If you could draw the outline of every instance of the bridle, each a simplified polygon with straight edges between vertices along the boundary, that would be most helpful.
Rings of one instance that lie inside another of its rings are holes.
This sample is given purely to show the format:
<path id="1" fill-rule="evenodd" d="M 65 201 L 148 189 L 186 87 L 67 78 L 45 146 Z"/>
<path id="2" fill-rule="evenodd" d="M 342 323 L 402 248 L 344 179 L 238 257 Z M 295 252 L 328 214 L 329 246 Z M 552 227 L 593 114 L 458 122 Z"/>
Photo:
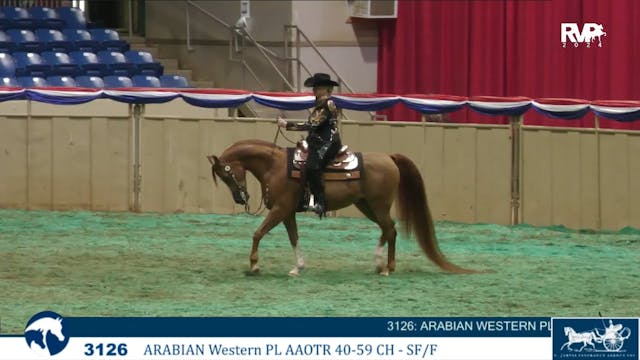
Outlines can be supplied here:
<path id="1" fill-rule="evenodd" d="M 231 168 L 228 164 L 223 167 L 224 172 L 231 178 L 235 187 L 239 190 L 241 199 L 243 200 L 245 213 L 252 215 L 259 215 L 265 209 L 263 208 L 265 201 L 265 199 L 268 200 L 268 194 L 269 190 L 268 185 L 265 185 L 265 190 L 266 196 L 263 194 L 260 204 L 258 208 L 255 212 L 251 212 L 250 208 L 249 201 L 250 196 L 246 187 L 240 184 Z"/>
<path id="2" fill-rule="evenodd" d="M 260 202 L 258 209 L 251 213 L 249 202 L 250 195 L 249 195 L 247 187 L 240 184 L 232 170 L 230 165 L 224 164 L 223 170 L 231 179 L 233 181 L 233 185 L 239 190 L 241 199 L 243 200 L 245 213 L 252 215 L 258 215 L 266 209 L 265 204 L 269 199 L 269 188 L 268 184 L 265 184 L 265 191 Z M 275 145 L 280 134 L 288 141 L 293 144 L 296 143 L 290 139 L 283 133 L 281 128 L 278 127 L 276 133 L 273 143 Z M 214 168 L 212 166 L 212 172 L 215 172 Z"/>

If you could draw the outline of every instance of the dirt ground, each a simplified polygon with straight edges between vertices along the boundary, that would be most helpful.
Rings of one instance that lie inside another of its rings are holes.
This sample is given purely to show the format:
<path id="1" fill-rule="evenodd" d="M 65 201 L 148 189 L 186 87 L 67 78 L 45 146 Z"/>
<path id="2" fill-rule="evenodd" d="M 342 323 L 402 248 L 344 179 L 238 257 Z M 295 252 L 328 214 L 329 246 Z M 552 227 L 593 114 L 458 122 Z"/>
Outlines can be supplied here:
<path id="1" fill-rule="evenodd" d="M 243 215 L 144 214 L 0 210 L 0 324 L 2 333 L 22 333 L 27 320 L 38 311 L 51 310 L 65 316 L 430 316 L 598 316 L 640 316 L 640 231 L 631 229 L 607 233 L 577 232 L 560 227 L 504 226 L 477 224 L 436 223 L 441 250 L 457 265 L 478 269 L 492 269 L 496 273 L 469 275 L 453 275 L 442 272 L 422 254 L 414 240 L 401 235 L 398 242 L 397 269 L 390 277 L 374 274 L 374 250 L 379 233 L 375 225 L 363 219 L 319 219 L 309 216 L 299 216 L 300 241 L 307 267 L 299 277 L 291 278 L 287 274 L 295 262 L 283 225 L 273 230 L 261 243 L 260 262 L 262 273 L 257 276 L 246 276 L 251 237 L 262 218 Z"/>

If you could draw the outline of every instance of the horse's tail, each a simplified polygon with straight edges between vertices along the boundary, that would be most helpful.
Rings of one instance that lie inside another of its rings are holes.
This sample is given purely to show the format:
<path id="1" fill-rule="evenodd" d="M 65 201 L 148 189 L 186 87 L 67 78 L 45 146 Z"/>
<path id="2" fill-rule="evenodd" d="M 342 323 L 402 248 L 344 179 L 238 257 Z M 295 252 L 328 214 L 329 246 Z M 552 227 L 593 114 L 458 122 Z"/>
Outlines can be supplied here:
<path id="1" fill-rule="evenodd" d="M 417 167 L 410 159 L 403 155 L 399 154 L 390 155 L 398 168 L 400 173 L 400 177 L 398 193 L 398 204 L 397 208 L 399 218 L 403 224 L 404 229 L 407 234 L 415 232 L 418 243 L 428 258 L 441 268 L 446 271 L 454 273 L 476 273 L 477 271 L 462 268 L 450 262 L 439 249 L 431 213 L 428 206 L 424 184 L 420 173 Z"/>

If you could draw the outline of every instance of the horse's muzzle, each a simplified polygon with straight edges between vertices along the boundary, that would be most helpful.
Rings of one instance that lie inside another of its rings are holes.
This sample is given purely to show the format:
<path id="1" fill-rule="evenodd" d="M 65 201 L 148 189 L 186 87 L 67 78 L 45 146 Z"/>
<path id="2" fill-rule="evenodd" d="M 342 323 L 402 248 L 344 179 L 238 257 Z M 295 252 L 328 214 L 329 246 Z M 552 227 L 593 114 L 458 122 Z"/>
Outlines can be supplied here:
<path id="1" fill-rule="evenodd" d="M 249 196 L 247 192 L 240 190 L 242 191 L 236 192 L 234 192 L 233 195 L 234 202 L 239 205 L 246 205 L 248 202 Z"/>

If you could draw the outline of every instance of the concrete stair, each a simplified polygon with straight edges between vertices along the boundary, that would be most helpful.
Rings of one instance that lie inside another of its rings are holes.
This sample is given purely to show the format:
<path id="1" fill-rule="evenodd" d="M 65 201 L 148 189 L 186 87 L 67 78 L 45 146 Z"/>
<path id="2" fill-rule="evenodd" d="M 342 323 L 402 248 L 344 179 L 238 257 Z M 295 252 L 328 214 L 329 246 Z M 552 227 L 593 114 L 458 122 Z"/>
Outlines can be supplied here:
<path id="1" fill-rule="evenodd" d="M 130 43 L 132 50 L 136 50 L 149 52 L 155 60 L 161 63 L 164 67 L 164 73 L 166 74 L 177 75 L 185 77 L 191 86 L 199 88 L 210 88 L 214 87 L 213 81 L 199 80 L 195 80 L 191 69 L 186 69 L 181 67 L 177 58 L 164 58 L 160 57 L 159 47 L 156 45 L 148 43 L 144 37 L 138 36 L 128 36 L 121 33 L 120 38 Z"/>

